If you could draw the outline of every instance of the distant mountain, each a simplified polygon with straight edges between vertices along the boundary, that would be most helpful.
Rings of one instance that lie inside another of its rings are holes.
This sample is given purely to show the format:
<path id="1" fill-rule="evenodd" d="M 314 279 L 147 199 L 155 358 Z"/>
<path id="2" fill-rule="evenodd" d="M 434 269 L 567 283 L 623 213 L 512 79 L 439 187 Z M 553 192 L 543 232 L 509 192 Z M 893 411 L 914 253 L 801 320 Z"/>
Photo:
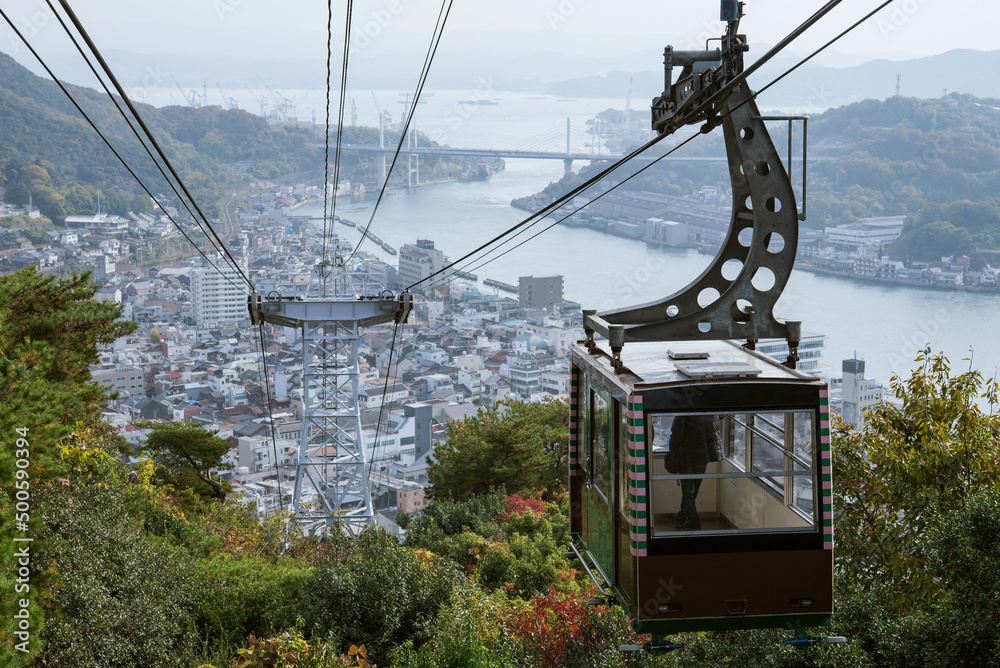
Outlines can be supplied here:
<path id="1" fill-rule="evenodd" d="M 599 71 L 637 69 L 648 63 L 654 66 L 663 58 L 653 49 L 612 57 L 571 55 L 559 52 L 556 44 L 548 51 L 526 53 L 506 42 L 490 39 L 484 44 L 470 41 L 464 36 L 457 36 L 442 44 L 431 71 L 427 86 L 439 89 L 472 90 L 487 82 L 500 90 L 523 90 L 540 91 L 555 82 Z M 208 87 L 209 99 L 217 100 L 216 83 L 225 88 L 260 88 L 322 90 L 325 79 L 325 57 L 263 57 L 226 55 L 198 56 L 185 53 L 135 53 L 109 48 L 105 54 L 116 75 L 127 90 L 147 88 L 173 88 L 175 80 L 186 89 Z M 412 90 L 417 81 L 422 60 L 395 55 L 369 54 L 363 51 L 350 62 L 350 84 L 360 90 Z M 67 80 L 88 84 L 94 79 L 76 52 L 49 54 L 46 61 Z M 26 61 L 26 66 L 37 74 L 42 71 L 33 63 Z M 624 98 L 626 88 L 613 95 Z M 422 52 L 424 44 L 414 52 Z"/>
<path id="2" fill-rule="evenodd" d="M 806 65 L 771 88 L 759 102 L 763 106 L 833 107 L 869 98 L 882 99 L 896 95 L 896 76 L 900 74 L 900 94 L 907 97 L 926 98 L 940 97 L 947 91 L 987 98 L 1000 98 L 1000 51 L 984 51 L 961 49 L 929 57 L 904 61 L 876 60 L 852 67 L 840 68 Z M 613 71 L 602 75 L 582 77 L 553 84 L 545 91 L 553 95 L 575 97 L 603 97 L 620 96 L 622 90 L 627 90 L 629 78 L 633 78 L 633 92 L 643 91 L 651 97 L 659 94 L 663 87 L 663 71 Z M 760 88 L 794 63 L 784 58 L 780 64 L 770 63 L 752 78 L 751 85 Z"/>

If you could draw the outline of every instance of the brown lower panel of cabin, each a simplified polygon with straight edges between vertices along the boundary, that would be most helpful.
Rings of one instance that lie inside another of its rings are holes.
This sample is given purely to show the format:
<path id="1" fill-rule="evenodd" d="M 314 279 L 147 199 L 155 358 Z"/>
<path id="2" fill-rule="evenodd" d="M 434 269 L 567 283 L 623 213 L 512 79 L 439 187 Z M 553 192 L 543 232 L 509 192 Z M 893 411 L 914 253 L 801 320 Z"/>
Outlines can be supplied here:
<path id="1" fill-rule="evenodd" d="M 659 621 L 665 622 L 700 619 L 732 620 L 733 624 L 711 624 L 711 628 L 745 628 L 753 616 L 799 616 L 815 624 L 817 616 L 830 615 L 833 609 L 833 550 L 800 550 L 670 555 L 638 558 L 638 598 L 632 608 L 633 616 L 639 623 Z M 684 624 L 676 630 L 685 630 L 691 626 Z"/>

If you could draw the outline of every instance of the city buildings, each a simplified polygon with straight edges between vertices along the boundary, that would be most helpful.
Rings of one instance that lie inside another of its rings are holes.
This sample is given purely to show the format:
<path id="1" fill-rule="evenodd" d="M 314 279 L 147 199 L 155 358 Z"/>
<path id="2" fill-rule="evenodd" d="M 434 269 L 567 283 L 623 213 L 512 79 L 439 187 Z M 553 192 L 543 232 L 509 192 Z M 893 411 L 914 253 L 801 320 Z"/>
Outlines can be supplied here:
<path id="1" fill-rule="evenodd" d="M 877 381 L 865 378 L 865 361 L 853 358 L 842 362 L 843 379 L 841 387 L 841 414 L 845 423 L 852 425 L 857 429 L 861 429 L 864 425 L 864 412 L 877 403 L 883 400 L 885 389 L 883 385 Z"/>

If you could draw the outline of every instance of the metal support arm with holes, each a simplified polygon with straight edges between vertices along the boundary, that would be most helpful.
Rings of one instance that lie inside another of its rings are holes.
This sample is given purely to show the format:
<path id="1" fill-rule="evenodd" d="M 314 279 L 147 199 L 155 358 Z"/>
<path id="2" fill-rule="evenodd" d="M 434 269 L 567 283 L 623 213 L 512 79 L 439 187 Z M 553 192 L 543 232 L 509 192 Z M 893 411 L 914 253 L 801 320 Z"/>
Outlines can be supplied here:
<path id="1" fill-rule="evenodd" d="M 744 339 L 751 343 L 763 338 L 784 338 L 790 343 L 789 367 L 797 362 L 797 348 L 801 338 L 801 322 L 778 320 L 772 312 L 792 272 L 798 240 L 798 223 L 801 217 L 788 173 L 770 137 L 760 112 L 745 80 L 728 91 L 724 85 L 741 70 L 745 41 L 734 33 L 738 22 L 730 22 L 718 67 L 701 74 L 706 87 L 693 91 L 689 77 L 681 78 L 659 101 L 662 113 L 659 122 L 654 105 L 654 128 L 669 133 L 680 124 L 705 121 L 707 126 L 722 124 L 733 196 L 731 225 L 721 248 L 707 269 L 691 285 L 668 297 L 654 302 L 600 312 L 584 311 L 584 326 L 590 342 L 595 332 L 607 338 L 617 357 L 625 342 L 721 339 Z M 706 110 L 692 109 L 681 119 L 675 113 L 691 106 L 684 101 L 693 98 L 710 102 Z"/>

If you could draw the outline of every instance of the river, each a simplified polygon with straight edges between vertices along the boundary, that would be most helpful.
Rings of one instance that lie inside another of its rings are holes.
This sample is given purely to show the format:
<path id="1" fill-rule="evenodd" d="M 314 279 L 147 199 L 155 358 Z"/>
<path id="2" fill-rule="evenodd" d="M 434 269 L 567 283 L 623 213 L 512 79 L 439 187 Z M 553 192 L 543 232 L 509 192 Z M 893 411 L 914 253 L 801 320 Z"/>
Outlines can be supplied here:
<path id="1" fill-rule="evenodd" d="M 867 376 L 888 383 L 891 374 L 909 370 L 918 352 L 926 345 L 949 356 L 956 373 L 972 367 L 992 377 L 1000 364 L 995 332 L 1000 324 L 1000 296 L 862 283 L 848 279 L 794 271 L 774 313 L 781 318 L 801 320 L 805 331 L 829 336 L 823 362 L 838 367 L 841 360 L 855 355 L 866 360 Z M 558 226 L 483 268 L 472 269 L 481 279 L 489 277 L 516 284 L 519 275 L 563 274 L 566 296 L 587 308 L 604 308 L 643 302 L 673 293 L 694 279 L 712 258 L 692 250 L 655 248 L 635 240 L 606 235 L 587 229 Z M 507 160 L 507 169 L 485 182 L 450 183 L 387 193 L 372 224 L 372 230 L 394 247 L 427 237 L 454 260 L 524 218 L 525 213 L 509 206 L 512 199 L 533 193 L 562 176 L 562 161 Z M 475 90 L 438 92 L 417 110 L 416 126 L 440 142 L 462 148 L 510 148 L 535 142 L 530 138 L 548 137 L 547 150 L 565 149 L 565 119 L 571 118 L 573 150 L 590 150 L 582 133 L 586 119 L 609 107 L 623 108 L 624 100 L 580 99 L 572 102 L 538 94 L 493 91 L 486 80 Z M 338 201 L 337 213 L 359 223 L 367 221 L 377 193 L 370 193 L 365 202 Z M 371 123 L 376 116 L 372 95 L 357 95 L 359 123 Z M 399 92 L 378 90 L 377 97 L 384 107 L 397 102 Z M 394 264 L 396 259 L 368 242 L 363 248 Z M 322 204 L 301 207 L 296 213 L 322 216 Z M 339 232 L 356 243 L 361 233 L 338 225 Z M 474 99 L 497 101 L 496 105 L 463 105 L 460 101 Z M 643 100 L 633 100 L 633 108 L 648 104 Z"/>

